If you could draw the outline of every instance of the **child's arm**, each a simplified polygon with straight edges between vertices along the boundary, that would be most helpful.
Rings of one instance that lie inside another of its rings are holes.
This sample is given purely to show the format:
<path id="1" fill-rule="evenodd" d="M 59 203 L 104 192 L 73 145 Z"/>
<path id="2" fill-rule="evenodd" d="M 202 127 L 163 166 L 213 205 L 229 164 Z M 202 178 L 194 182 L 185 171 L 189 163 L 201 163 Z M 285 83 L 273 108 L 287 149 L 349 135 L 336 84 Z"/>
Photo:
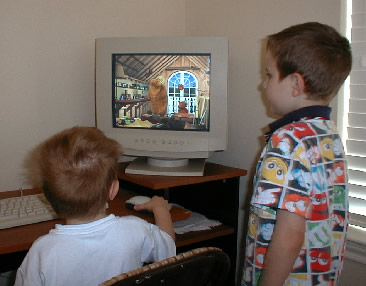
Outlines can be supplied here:
<path id="1" fill-rule="evenodd" d="M 299 215 L 283 210 L 278 210 L 277 213 L 276 223 L 273 235 L 265 256 L 263 270 L 259 283 L 260 286 L 265 286 L 269 285 L 274 286 L 278 285 L 282 286 L 285 280 L 292 270 L 304 240 L 305 230 L 305 218 Z"/>
<path id="2" fill-rule="evenodd" d="M 170 213 L 171 205 L 169 205 L 168 201 L 163 198 L 158 196 L 154 196 L 149 202 L 142 204 L 137 205 L 134 207 L 136 211 L 143 210 L 148 210 L 154 213 L 155 223 L 161 229 L 168 233 L 175 241 L 175 234 L 171 217 Z"/>

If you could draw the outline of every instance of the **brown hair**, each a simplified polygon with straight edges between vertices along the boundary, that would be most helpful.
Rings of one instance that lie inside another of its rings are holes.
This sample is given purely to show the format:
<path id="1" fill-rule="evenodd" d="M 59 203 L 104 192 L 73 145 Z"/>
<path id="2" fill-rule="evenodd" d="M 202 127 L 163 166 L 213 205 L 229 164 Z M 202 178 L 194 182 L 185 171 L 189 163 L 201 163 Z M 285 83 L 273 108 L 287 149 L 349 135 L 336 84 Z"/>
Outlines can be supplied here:
<path id="1" fill-rule="evenodd" d="M 114 140 L 106 137 L 99 129 L 91 127 L 73 127 L 56 134 L 39 146 L 39 165 L 43 191 L 54 209 L 59 216 L 65 218 L 88 218 L 93 217 L 98 214 L 100 210 L 104 209 L 112 182 L 117 179 L 118 173 L 118 161 L 122 153 L 122 147 Z"/>
<path id="2" fill-rule="evenodd" d="M 352 64 L 352 57 L 350 44 L 346 38 L 342 36 L 333 28 L 327 25 L 315 22 L 309 22 L 289 27 L 278 33 L 268 36 L 267 49 L 272 55 L 276 61 L 280 76 L 280 80 L 293 73 L 299 73 L 303 78 L 305 82 L 305 93 L 312 99 L 328 100 L 334 97 L 350 72 Z"/>

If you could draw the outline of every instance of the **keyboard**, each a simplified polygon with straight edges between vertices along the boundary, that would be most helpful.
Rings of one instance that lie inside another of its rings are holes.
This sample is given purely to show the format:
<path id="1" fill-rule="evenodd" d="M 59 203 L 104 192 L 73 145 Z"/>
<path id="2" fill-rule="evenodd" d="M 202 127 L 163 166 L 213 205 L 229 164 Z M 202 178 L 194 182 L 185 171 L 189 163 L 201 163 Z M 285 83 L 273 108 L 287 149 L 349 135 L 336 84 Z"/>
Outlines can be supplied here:
<path id="1" fill-rule="evenodd" d="M 45 197 L 43 193 L 39 194 L 31 195 L 24 195 L 16 197 L 8 198 L 4 199 L 0 199 L 0 229 L 10 228 L 12 227 L 35 223 L 50 220 L 56 219 L 57 215 L 56 214 L 49 203 Z"/>

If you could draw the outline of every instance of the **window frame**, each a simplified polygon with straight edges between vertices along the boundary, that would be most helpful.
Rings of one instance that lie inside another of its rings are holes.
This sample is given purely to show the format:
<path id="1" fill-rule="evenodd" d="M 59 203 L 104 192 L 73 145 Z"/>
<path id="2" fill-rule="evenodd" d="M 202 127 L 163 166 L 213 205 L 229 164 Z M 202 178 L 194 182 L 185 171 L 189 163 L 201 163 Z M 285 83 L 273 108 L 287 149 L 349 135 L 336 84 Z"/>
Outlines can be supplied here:
<path id="1" fill-rule="evenodd" d="M 351 212 L 356 206 L 357 202 L 353 196 L 358 191 L 352 190 L 352 185 L 349 185 L 350 189 L 350 223 L 347 235 L 347 238 L 351 249 L 356 248 L 360 245 L 366 246 L 366 216 L 352 213 Z M 347 142 L 348 136 L 347 132 L 350 95 L 351 76 L 349 76 L 339 92 L 337 106 L 337 124 L 343 143 L 345 147 L 346 155 L 349 154 L 347 148 Z M 351 35 L 352 19 L 351 17 L 353 0 L 341 0 L 341 9 L 342 13 L 341 18 L 341 31 L 350 41 L 352 46 Z M 363 256 L 355 255 L 355 251 L 349 255 L 351 259 L 364 263 L 366 263 L 366 258 Z M 366 6 L 364 6 L 364 13 L 366 13 Z M 366 209 L 366 202 L 362 207 Z M 353 61 L 356 58 L 354 53 Z M 366 22 L 365 24 L 365 31 L 366 29 Z"/>

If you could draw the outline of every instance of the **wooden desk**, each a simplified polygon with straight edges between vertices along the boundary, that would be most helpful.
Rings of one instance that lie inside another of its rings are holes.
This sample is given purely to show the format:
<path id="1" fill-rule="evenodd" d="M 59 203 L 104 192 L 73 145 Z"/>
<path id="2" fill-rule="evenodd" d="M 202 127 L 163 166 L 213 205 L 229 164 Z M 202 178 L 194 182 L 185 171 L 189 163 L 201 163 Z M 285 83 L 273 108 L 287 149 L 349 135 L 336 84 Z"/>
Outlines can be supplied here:
<path id="1" fill-rule="evenodd" d="M 58 223 L 64 223 L 63 219 L 54 220 L 48 221 L 0 230 L 0 272 L 16 269 L 20 264 L 29 248 L 35 240 L 41 236 L 46 234 Z M 108 202 L 109 206 L 107 213 L 109 214 L 113 213 L 119 216 L 134 215 L 141 217 L 151 223 L 154 223 L 154 218 L 152 214 L 139 212 L 125 208 L 125 201 L 136 194 L 130 191 L 124 191 L 119 192 L 114 200 Z M 187 218 L 190 216 L 190 212 L 182 208 L 174 207 L 171 209 L 172 220 L 175 221 Z M 7 192 L 0 192 L 0 199 L 11 197 L 20 196 L 20 191 L 11 191 Z M 40 193 L 41 189 L 28 189 L 23 191 L 24 195 Z"/>
<path id="2" fill-rule="evenodd" d="M 203 177 L 180 177 L 125 174 L 124 170 L 128 164 L 123 162 L 120 166 L 120 186 L 132 190 L 137 193 L 150 196 L 157 194 L 163 196 L 169 200 L 169 202 L 178 204 L 189 210 L 205 215 L 208 219 L 218 220 L 224 224 L 205 231 L 198 231 L 190 232 L 180 235 L 176 235 L 177 252 L 179 253 L 193 248 L 207 246 L 213 246 L 221 248 L 229 255 L 231 262 L 231 268 L 228 280 L 225 285 L 234 285 L 236 272 L 237 243 L 239 200 L 239 189 L 240 177 L 247 174 L 246 170 L 229 167 L 211 163 L 206 163 Z"/>
<path id="3" fill-rule="evenodd" d="M 239 177 L 247 174 L 246 170 L 238 169 L 210 163 L 206 163 L 204 177 L 179 177 L 136 175 L 123 173 L 127 164 L 121 163 L 119 176 L 121 188 L 128 189 L 128 191 L 120 191 L 114 200 L 110 202 L 108 212 L 121 216 L 126 215 L 137 215 L 153 223 L 153 215 L 141 213 L 126 209 L 124 205 L 125 200 L 136 194 L 165 196 L 172 203 L 177 203 L 185 208 L 202 214 L 209 218 L 221 221 L 223 224 L 210 230 L 191 232 L 176 236 L 176 242 L 178 253 L 194 248 L 204 246 L 214 246 L 222 248 L 231 258 L 231 272 L 227 285 L 234 285 L 236 264 L 239 199 Z M 19 266 L 31 245 L 37 238 L 49 232 L 56 223 L 63 223 L 63 220 L 53 220 L 34 224 L 0 230 L 0 272 L 14 270 Z M 186 213 L 180 209 L 172 209 L 172 216 L 173 220 L 181 219 Z M 19 191 L 0 192 L 0 198 L 19 196 Z M 24 194 L 32 194 L 41 190 L 23 190 Z"/>

